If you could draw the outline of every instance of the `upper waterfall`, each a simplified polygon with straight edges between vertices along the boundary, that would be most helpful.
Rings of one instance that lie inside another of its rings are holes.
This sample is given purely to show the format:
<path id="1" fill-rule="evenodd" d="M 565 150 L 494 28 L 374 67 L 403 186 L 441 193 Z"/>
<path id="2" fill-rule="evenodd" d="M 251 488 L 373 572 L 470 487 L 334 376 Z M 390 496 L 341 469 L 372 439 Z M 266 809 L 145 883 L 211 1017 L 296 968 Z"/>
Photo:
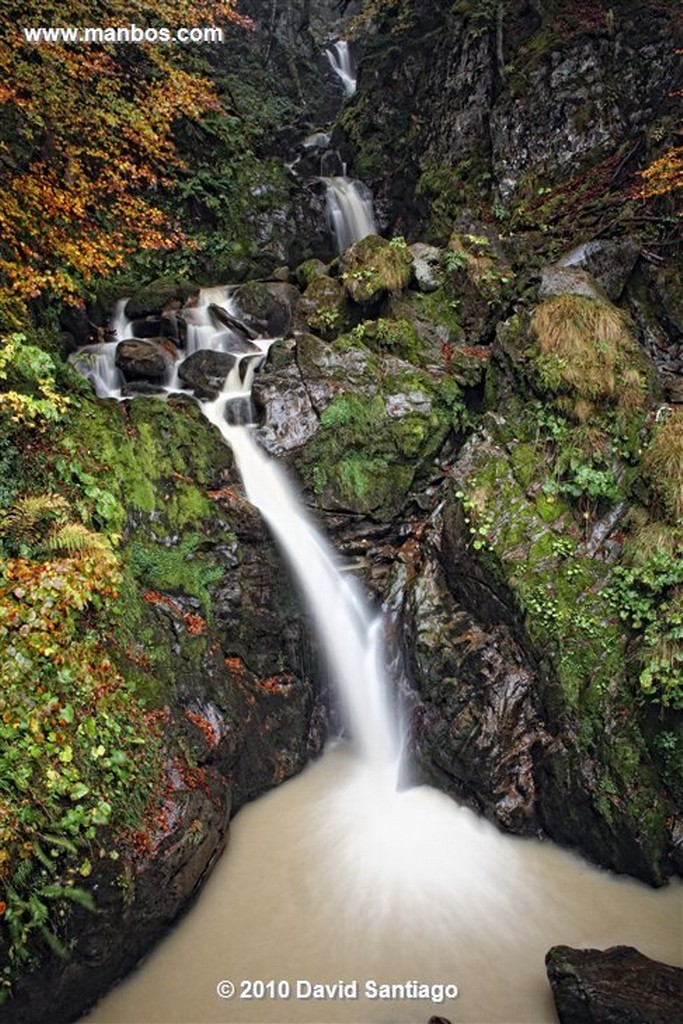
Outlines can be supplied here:
<path id="1" fill-rule="evenodd" d="M 333 69 L 340 79 L 347 98 L 355 94 L 356 88 L 356 77 L 354 72 L 350 48 L 348 42 L 340 39 L 330 46 L 326 48 L 326 55 Z"/>

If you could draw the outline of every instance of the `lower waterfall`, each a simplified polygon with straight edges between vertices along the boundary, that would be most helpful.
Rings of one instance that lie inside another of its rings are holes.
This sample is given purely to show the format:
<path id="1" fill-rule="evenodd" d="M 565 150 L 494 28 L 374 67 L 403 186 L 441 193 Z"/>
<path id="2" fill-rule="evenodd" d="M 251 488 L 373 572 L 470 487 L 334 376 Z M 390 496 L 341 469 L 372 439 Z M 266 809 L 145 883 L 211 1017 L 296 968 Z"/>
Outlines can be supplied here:
<path id="1" fill-rule="evenodd" d="M 275 462 L 267 457 L 252 439 L 246 427 L 229 426 L 225 418 L 226 405 L 234 398 L 229 388 L 212 403 L 202 403 L 204 414 L 217 426 L 232 449 L 249 499 L 261 512 L 286 555 L 314 619 L 347 723 L 365 761 L 384 768 L 393 776 L 397 772 L 400 749 L 398 729 L 389 698 L 389 688 L 384 671 L 380 621 L 370 615 L 362 595 L 354 581 L 338 572 L 326 544 L 300 506 L 285 476 Z"/>

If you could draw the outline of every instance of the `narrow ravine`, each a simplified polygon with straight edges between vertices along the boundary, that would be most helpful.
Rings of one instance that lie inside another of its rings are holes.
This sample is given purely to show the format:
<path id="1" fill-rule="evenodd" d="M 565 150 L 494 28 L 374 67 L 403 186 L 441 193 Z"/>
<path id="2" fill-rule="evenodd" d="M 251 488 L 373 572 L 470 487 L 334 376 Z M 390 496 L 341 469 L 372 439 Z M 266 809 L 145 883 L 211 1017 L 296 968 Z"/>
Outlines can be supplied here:
<path id="1" fill-rule="evenodd" d="M 651 957 L 674 963 L 678 955 L 683 888 L 678 882 L 660 893 L 595 868 L 551 844 L 509 837 L 428 786 L 397 786 L 400 736 L 391 683 L 384 667 L 381 619 L 374 619 L 356 582 L 338 572 L 333 553 L 305 512 L 282 470 L 261 449 L 251 427 L 237 426 L 230 406 L 247 401 L 254 374 L 271 340 L 262 339 L 263 352 L 238 355 L 220 394 L 200 407 L 233 450 L 249 501 L 258 507 L 284 552 L 313 616 L 351 742 L 329 750 L 321 762 L 238 814 L 228 849 L 199 902 L 142 967 L 86 1017 L 88 1024 L 208 1024 L 212 1022 L 413 1022 L 437 1013 L 466 1024 L 545 1024 L 555 1019 L 543 966 L 546 950 L 555 943 L 601 947 L 632 942 Z M 213 351 L 218 346 L 216 326 L 202 330 L 201 343 Z"/>

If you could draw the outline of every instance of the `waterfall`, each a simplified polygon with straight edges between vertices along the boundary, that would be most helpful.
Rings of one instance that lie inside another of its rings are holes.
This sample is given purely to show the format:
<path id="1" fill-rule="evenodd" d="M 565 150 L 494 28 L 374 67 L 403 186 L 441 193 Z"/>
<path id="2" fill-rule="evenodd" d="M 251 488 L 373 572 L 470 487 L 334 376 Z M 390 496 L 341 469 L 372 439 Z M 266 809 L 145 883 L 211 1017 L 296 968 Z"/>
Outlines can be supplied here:
<path id="1" fill-rule="evenodd" d="M 359 587 L 352 578 L 337 569 L 332 552 L 305 513 L 281 468 L 258 447 L 246 427 L 231 425 L 250 420 L 241 411 L 250 407 L 252 380 L 273 339 L 255 339 L 253 352 L 236 351 L 234 363 L 216 400 L 199 402 L 205 415 L 219 430 L 233 451 L 249 500 L 259 509 L 284 552 L 313 616 L 338 693 L 345 721 L 365 764 L 379 768 L 388 785 L 396 784 L 400 747 L 398 723 L 391 707 L 382 643 L 382 619 L 371 615 Z M 232 331 L 211 314 L 211 306 L 219 306 L 233 316 L 238 312 L 227 288 L 209 288 L 201 290 L 197 305 L 186 311 L 187 343 L 185 358 L 200 350 L 231 351 Z M 73 361 L 76 368 L 92 381 L 98 395 L 122 400 L 123 376 L 114 362 L 118 340 L 79 351 Z M 118 305 L 110 329 L 130 334 L 130 322 L 125 319 L 125 299 Z M 169 370 L 169 378 L 161 394 L 179 391 L 178 362 Z"/>
<path id="2" fill-rule="evenodd" d="M 340 79 L 346 96 L 349 97 L 353 96 L 356 90 L 356 77 L 353 69 L 349 44 L 344 40 L 338 40 L 325 51 L 331 66 Z"/>
<path id="3" fill-rule="evenodd" d="M 327 208 L 330 227 L 334 236 L 337 252 L 341 253 L 351 245 L 368 235 L 378 233 L 374 217 L 372 193 L 362 182 L 343 177 L 325 178 Z"/>
<path id="4" fill-rule="evenodd" d="M 229 378 L 223 392 L 215 401 L 201 403 L 204 414 L 217 426 L 232 449 L 249 499 L 260 511 L 283 550 L 312 613 L 339 696 L 343 714 L 364 762 L 386 771 L 388 777 L 395 783 L 400 753 L 400 743 L 397 723 L 390 706 L 390 689 L 386 678 L 381 638 L 382 618 L 373 618 L 356 583 L 336 568 L 332 552 L 303 510 L 284 473 L 254 442 L 247 428 L 228 425 L 225 418 L 226 403 L 234 399 Z"/>

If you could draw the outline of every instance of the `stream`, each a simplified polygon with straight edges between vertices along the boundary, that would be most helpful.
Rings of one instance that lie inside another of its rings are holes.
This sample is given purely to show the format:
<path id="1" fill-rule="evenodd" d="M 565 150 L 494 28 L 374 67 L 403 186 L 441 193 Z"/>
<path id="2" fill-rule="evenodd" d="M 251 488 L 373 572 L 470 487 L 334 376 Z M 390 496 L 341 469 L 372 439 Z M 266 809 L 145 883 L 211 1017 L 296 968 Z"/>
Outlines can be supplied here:
<path id="1" fill-rule="evenodd" d="M 82 1024 L 235 1024 L 280 1022 L 425 1023 L 435 1013 L 457 1024 L 549 1024 L 557 1020 L 544 968 L 544 954 L 555 943 L 601 948 L 630 943 L 652 958 L 680 964 L 683 884 L 678 881 L 659 891 L 597 868 L 550 843 L 507 836 L 436 790 L 422 786 L 398 792 L 369 781 L 367 766 L 339 744 L 301 774 L 240 811 L 233 822 L 227 852 L 213 872 L 198 902 L 141 966 L 95 1008 Z M 455 1000 L 363 998 L 366 979 L 381 984 L 413 982 L 435 986 L 457 985 Z M 304 996 L 311 984 L 358 981 L 358 998 L 296 998 L 297 980 Z M 240 999 L 242 981 L 288 982 L 290 998 Z M 217 983 L 230 980 L 238 989 L 232 1000 L 218 998 Z"/>

